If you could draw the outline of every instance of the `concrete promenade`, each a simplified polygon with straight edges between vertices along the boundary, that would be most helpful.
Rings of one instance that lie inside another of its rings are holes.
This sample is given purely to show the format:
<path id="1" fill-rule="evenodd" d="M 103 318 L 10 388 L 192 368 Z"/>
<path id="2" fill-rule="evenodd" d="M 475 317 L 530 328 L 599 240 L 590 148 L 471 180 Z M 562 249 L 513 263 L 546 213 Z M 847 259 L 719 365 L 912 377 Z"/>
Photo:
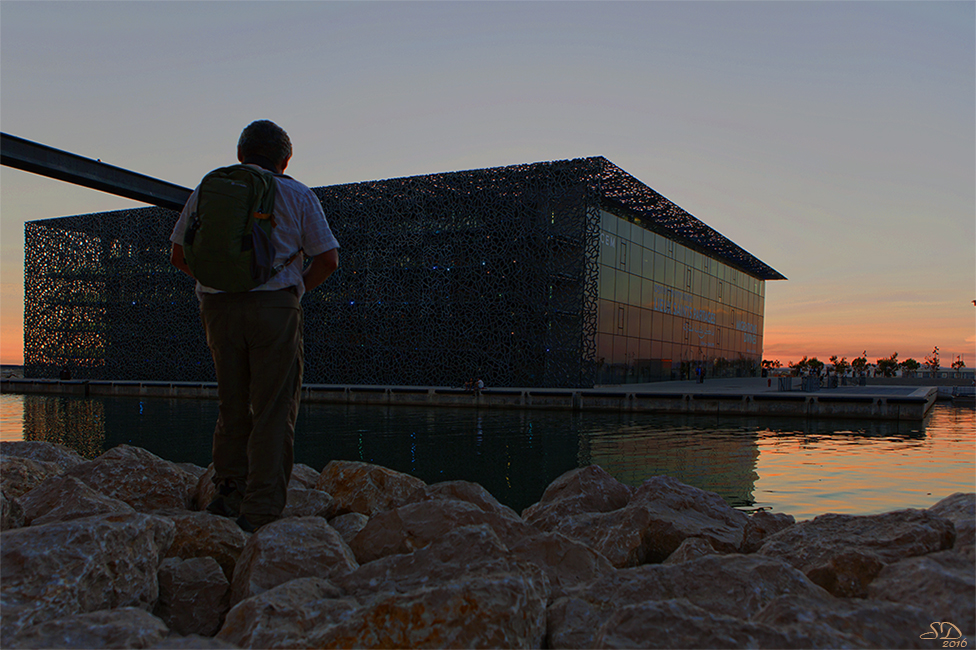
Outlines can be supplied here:
<path id="1" fill-rule="evenodd" d="M 592 390 L 617 391 L 623 389 L 636 392 L 649 392 L 709 394 L 721 395 L 725 394 L 754 395 L 783 392 L 779 390 L 779 377 L 768 378 L 724 378 L 706 379 L 702 384 L 695 381 L 674 381 L 651 383 L 597 386 Z M 877 385 L 869 383 L 864 386 L 839 386 L 835 388 L 823 388 L 808 394 L 825 396 L 874 397 L 878 398 L 919 396 L 926 395 L 934 386 L 888 385 Z M 801 377 L 788 377 L 793 387 L 789 392 L 803 393 Z"/>
<path id="2" fill-rule="evenodd" d="M 721 378 L 707 379 L 701 383 L 694 381 L 680 381 L 595 387 L 593 391 L 616 393 L 627 392 L 635 402 L 645 401 L 652 395 L 685 402 L 685 408 L 673 409 L 679 412 L 712 412 L 720 414 L 801 416 L 818 418 L 827 417 L 908 420 L 922 420 L 938 397 L 938 388 L 931 386 L 911 386 L 851 385 L 805 391 L 800 377 L 783 377 L 788 388 L 782 391 L 780 377 L 763 378 Z"/>
<path id="3" fill-rule="evenodd" d="M 782 391 L 779 378 L 708 379 L 704 382 L 686 381 L 602 386 L 591 389 L 489 388 L 479 391 L 448 387 L 309 385 L 303 386 L 303 400 L 308 403 L 325 403 L 531 409 L 699 414 L 725 416 L 767 416 L 904 420 L 922 420 L 938 397 L 938 388 L 926 386 L 844 386 L 807 391 L 801 390 L 801 378 L 792 378 L 792 389 Z M 195 382 L 85 381 L 67 381 L 40 379 L 2 379 L 0 392 L 88 396 L 113 396 L 216 399 L 216 384 Z"/>

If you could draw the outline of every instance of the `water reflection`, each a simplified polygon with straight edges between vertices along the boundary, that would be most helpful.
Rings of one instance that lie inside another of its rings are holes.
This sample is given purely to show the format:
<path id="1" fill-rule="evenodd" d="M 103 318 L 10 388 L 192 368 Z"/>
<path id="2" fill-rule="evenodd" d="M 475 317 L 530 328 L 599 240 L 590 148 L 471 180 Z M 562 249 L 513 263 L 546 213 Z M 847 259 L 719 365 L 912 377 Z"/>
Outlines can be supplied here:
<path id="1" fill-rule="evenodd" d="M 588 432 L 586 438 L 589 445 L 588 463 L 598 464 L 620 481 L 635 486 L 654 475 L 668 475 L 688 484 L 718 493 L 735 507 L 748 507 L 753 505 L 754 484 L 758 477 L 756 466 L 759 455 L 756 433 L 748 430 L 738 431 L 726 428 L 705 430 L 688 426 L 673 427 L 661 422 L 654 425 L 629 423 L 612 432 L 596 430 Z"/>
<path id="2" fill-rule="evenodd" d="M 757 469 L 760 477 L 756 485 L 756 504 L 789 513 L 801 519 L 828 512 L 851 514 L 870 514 L 905 508 L 926 508 L 952 493 L 976 491 L 976 414 L 972 408 L 959 408 L 946 404 L 937 404 L 923 423 L 899 423 L 884 427 L 875 422 L 858 424 L 849 428 L 824 427 L 822 423 L 811 423 L 804 432 L 791 435 L 781 429 L 760 431 L 761 456 Z"/>
<path id="3" fill-rule="evenodd" d="M 101 401 L 63 397 L 48 397 L 28 395 L 23 397 L 23 440 L 45 441 L 63 445 L 76 451 L 86 458 L 94 458 L 101 454 L 106 448 L 105 406 Z"/>
<path id="4" fill-rule="evenodd" d="M 22 396 L 16 395 L 0 395 L 0 441 L 14 441 L 23 439 L 24 400 Z"/>
<path id="5" fill-rule="evenodd" d="M 363 460 L 415 475 L 428 483 L 456 479 L 478 482 L 501 501 L 519 511 L 538 500 L 547 485 L 567 470 L 596 462 L 622 482 L 635 486 L 651 476 L 663 474 L 716 493 L 739 508 L 768 508 L 804 519 L 829 511 L 865 514 L 906 507 L 927 507 L 955 491 L 974 491 L 976 411 L 938 404 L 922 424 L 872 421 L 802 420 L 543 411 L 520 411 L 306 404 L 301 410 L 296 438 L 296 461 L 319 469 L 332 459 Z M 120 443 L 141 446 L 168 460 L 206 466 L 210 460 L 211 435 L 216 417 L 216 402 L 205 400 L 94 398 L 2 395 L 2 436 L 63 443 L 90 458 Z M 18 405 L 24 414 L 20 429 L 12 432 Z"/>
<path id="6" fill-rule="evenodd" d="M 457 479 L 480 483 L 499 500 L 518 509 L 534 503 L 551 479 L 579 465 L 578 443 L 579 437 L 578 419 L 564 414 L 511 411 L 486 413 L 470 409 L 432 409 L 404 407 L 371 407 L 351 405 L 347 407 L 303 407 L 296 442 L 296 458 L 317 468 L 334 458 L 376 463 L 412 474 L 429 483 Z"/>

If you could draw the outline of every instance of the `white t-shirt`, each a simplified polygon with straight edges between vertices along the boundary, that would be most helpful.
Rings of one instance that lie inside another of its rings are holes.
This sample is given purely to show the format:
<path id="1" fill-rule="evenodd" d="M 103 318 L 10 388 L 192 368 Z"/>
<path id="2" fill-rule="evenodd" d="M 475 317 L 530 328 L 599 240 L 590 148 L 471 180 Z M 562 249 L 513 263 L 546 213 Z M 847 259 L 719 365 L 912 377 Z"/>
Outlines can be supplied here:
<path id="1" fill-rule="evenodd" d="M 276 226 L 273 230 L 271 239 L 276 251 L 274 265 L 283 263 L 298 250 L 302 250 L 305 256 L 312 257 L 339 247 L 326 219 L 321 203 L 311 189 L 288 176 L 276 174 L 276 197 L 274 211 Z M 304 292 L 304 283 L 302 279 L 303 258 L 300 254 L 294 261 L 265 283 L 251 291 L 273 291 L 295 286 L 300 299 Z M 191 216 L 197 209 L 199 186 L 190 196 L 171 234 L 170 241 L 182 246 L 185 232 Z M 205 293 L 220 293 L 220 291 L 197 283 L 196 290 L 198 297 Z"/>

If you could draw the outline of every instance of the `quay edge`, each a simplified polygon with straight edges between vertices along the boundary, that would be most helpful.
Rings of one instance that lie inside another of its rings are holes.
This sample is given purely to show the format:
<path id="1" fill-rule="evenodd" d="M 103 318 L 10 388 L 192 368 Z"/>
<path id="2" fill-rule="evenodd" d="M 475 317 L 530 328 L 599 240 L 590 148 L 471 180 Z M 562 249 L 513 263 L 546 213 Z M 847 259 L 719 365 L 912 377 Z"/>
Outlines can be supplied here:
<path id="1" fill-rule="evenodd" d="M 845 390 L 827 390 L 812 392 L 766 390 L 766 383 L 746 380 L 738 387 L 730 383 L 696 384 L 692 381 L 585 389 L 494 388 L 476 391 L 447 387 L 378 386 L 306 384 L 302 389 L 302 400 L 308 403 L 433 406 L 482 408 L 541 409 L 687 414 L 719 416 L 767 416 L 921 421 L 938 398 L 937 387 L 861 387 Z M 214 382 L 114 381 L 97 380 L 1 379 L 0 394 L 39 394 L 87 397 L 101 396 L 217 399 L 217 388 Z"/>

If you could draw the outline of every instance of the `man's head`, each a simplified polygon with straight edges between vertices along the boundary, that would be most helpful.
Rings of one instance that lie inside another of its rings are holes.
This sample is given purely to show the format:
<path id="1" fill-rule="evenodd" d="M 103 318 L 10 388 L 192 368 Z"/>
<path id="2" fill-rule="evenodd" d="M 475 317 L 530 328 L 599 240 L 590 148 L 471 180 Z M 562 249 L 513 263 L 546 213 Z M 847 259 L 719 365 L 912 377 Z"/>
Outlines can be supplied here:
<path id="1" fill-rule="evenodd" d="M 268 120 L 259 120 L 251 123 L 242 132 L 238 144 L 238 160 L 242 162 L 255 156 L 259 156 L 266 159 L 277 168 L 279 172 L 283 172 L 292 156 L 292 146 L 288 134 L 279 126 Z"/>

